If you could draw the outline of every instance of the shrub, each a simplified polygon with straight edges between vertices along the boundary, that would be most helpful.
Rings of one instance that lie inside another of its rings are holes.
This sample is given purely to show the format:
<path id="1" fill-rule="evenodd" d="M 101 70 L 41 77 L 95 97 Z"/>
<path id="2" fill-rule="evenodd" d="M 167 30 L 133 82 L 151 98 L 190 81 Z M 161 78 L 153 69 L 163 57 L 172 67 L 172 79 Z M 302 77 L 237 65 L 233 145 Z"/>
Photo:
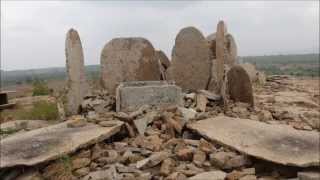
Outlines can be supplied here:
<path id="1" fill-rule="evenodd" d="M 35 80 L 33 83 L 33 96 L 49 95 L 50 94 L 50 90 L 45 82 L 40 80 Z"/>

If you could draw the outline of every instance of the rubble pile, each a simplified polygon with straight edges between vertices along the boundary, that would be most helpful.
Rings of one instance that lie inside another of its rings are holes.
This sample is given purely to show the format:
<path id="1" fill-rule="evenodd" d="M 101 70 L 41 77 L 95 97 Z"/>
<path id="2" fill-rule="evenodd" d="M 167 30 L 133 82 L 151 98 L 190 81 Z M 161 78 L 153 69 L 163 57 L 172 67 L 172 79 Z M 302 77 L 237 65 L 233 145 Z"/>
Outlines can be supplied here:
<path id="1" fill-rule="evenodd" d="M 83 57 L 81 43 L 77 32 L 72 30 L 67 33 L 66 52 L 68 72 L 67 91 L 62 98 L 67 116 L 65 121 L 52 125 L 34 126 L 21 132 L 1 138 L 0 179 L 36 179 L 131 180 L 250 180 L 298 179 L 303 180 L 319 179 L 320 151 L 319 133 L 320 129 L 319 102 L 315 99 L 320 96 L 318 91 L 304 90 L 288 76 L 270 76 L 264 81 L 262 76 L 256 73 L 252 73 L 237 63 L 237 49 L 233 36 L 227 32 L 225 24 L 222 20 L 218 25 L 217 32 L 205 39 L 201 32 L 192 27 L 182 29 L 176 38 L 172 61 L 169 61 L 163 52 L 155 50 L 149 41 L 143 38 L 116 38 L 107 43 L 101 52 L 101 71 L 102 89 L 88 90 L 83 68 Z"/>

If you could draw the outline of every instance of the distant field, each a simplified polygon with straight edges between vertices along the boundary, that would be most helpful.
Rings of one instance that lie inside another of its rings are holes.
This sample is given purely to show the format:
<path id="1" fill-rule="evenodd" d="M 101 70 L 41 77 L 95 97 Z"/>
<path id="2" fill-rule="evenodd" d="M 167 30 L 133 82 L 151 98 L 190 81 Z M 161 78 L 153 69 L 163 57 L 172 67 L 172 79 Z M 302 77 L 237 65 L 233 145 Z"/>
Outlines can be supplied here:
<path id="1" fill-rule="evenodd" d="M 275 74 L 281 75 L 286 74 L 284 75 L 305 76 L 320 76 L 320 68 L 319 64 L 320 60 L 319 58 L 319 54 L 304 54 L 300 55 L 284 55 L 264 56 L 260 56 L 242 57 L 243 62 L 248 62 L 256 65 L 258 69 L 263 71 L 270 75 Z"/>
<path id="2" fill-rule="evenodd" d="M 301 55 L 281 55 L 263 56 L 259 56 L 241 57 L 242 61 L 251 63 L 256 65 L 258 69 L 263 71 L 270 75 L 273 74 L 285 74 L 297 76 L 320 76 L 319 63 L 319 54 L 303 54 Z M 2 87 L 10 86 L 15 85 L 28 84 L 32 83 L 35 79 L 49 81 L 64 80 L 66 75 L 64 66 L 57 68 L 50 68 L 30 70 L 8 71 L 1 71 L 1 75 Z M 97 80 L 99 77 L 100 65 L 90 65 L 86 67 L 86 72 L 88 79 Z"/>

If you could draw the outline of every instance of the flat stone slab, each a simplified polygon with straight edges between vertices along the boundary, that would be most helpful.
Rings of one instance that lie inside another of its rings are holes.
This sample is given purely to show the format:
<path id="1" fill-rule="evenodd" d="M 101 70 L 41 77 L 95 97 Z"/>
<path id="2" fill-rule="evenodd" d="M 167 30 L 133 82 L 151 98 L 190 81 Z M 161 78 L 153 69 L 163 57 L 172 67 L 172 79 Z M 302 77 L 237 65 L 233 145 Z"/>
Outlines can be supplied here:
<path id="1" fill-rule="evenodd" d="M 66 125 L 70 122 L 68 121 L 62 123 L 22 133 L 16 134 L 1 140 L 1 149 L 0 168 L 13 167 L 13 166 L 22 165 L 30 166 L 58 158 L 62 156 L 76 151 L 76 150 L 98 142 L 108 138 L 118 132 L 122 126 L 122 122 L 118 122 L 114 127 L 102 127 L 98 125 L 89 123 L 82 127 L 77 127 L 71 128 Z"/>
<path id="2" fill-rule="evenodd" d="M 116 98 L 116 106 L 117 111 L 121 111 L 126 112 L 134 111 L 143 105 L 157 105 L 161 106 L 168 105 L 182 105 L 183 102 L 181 88 L 175 85 L 171 82 L 163 81 L 133 81 L 129 82 L 125 82 L 120 84 L 117 89 Z"/>
<path id="3" fill-rule="evenodd" d="M 247 119 L 240 119 L 222 116 L 199 121 L 188 125 L 188 128 L 196 131 L 203 136 L 224 145 L 228 146 L 241 152 L 252 156 L 279 164 L 302 167 L 317 166 L 320 164 L 320 153 L 319 132 L 299 131 L 291 128 L 274 125 L 271 125 Z"/>

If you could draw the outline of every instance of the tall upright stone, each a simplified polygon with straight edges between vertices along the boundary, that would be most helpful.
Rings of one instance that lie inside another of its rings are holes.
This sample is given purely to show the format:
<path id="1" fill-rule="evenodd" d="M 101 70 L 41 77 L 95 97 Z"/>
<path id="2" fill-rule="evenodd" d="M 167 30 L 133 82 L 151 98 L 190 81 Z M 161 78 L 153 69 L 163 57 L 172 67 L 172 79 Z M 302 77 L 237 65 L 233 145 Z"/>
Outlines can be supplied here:
<path id="1" fill-rule="evenodd" d="M 101 56 L 101 72 L 102 84 L 104 88 L 108 90 L 111 94 L 115 94 L 116 87 L 122 82 L 129 81 L 141 81 L 160 80 L 160 73 L 159 62 L 155 55 L 155 51 L 151 43 L 147 40 L 143 38 L 115 38 L 105 45 L 102 51 Z"/>
<path id="2" fill-rule="evenodd" d="M 166 71 L 170 65 L 171 64 L 170 61 L 163 51 L 159 50 L 155 52 L 156 56 L 157 60 L 158 58 L 160 68 L 161 76 L 161 80 L 167 80 L 166 73 Z"/>
<path id="3" fill-rule="evenodd" d="M 217 87 L 218 93 L 220 93 L 223 82 L 224 76 L 224 72 L 225 54 L 225 30 L 225 25 L 223 21 L 219 21 L 217 28 L 216 39 L 216 62 L 214 67 L 213 65 L 213 71 L 215 68 L 215 71 L 216 75 Z"/>
<path id="4" fill-rule="evenodd" d="M 73 115 L 78 113 L 79 109 L 84 97 L 89 93 L 89 86 L 86 80 L 85 74 L 84 61 L 83 51 L 81 41 L 77 31 L 71 28 L 67 33 L 65 44 L 66 63 L 67 75 L 67 89 L 66 96 L 63 101 L 64 101 L 66 111 L 66 115 Z"/>
<path id="5" fill-rule="evenodd" d="M 175 44 L 172 53 L 172 61 L 170 66 L 167 71 L 167 76 L 169 80 L 174 80 L 182 89 L 187 90 L 191 90 L 206 89 L 208 84 L 209 79 L 211 70 L 210 54 L 209 48 L 206 41 L 204 37 L 200 31 L 193 27 L 186 27 L 179 32 L 175 40 Z"/>

